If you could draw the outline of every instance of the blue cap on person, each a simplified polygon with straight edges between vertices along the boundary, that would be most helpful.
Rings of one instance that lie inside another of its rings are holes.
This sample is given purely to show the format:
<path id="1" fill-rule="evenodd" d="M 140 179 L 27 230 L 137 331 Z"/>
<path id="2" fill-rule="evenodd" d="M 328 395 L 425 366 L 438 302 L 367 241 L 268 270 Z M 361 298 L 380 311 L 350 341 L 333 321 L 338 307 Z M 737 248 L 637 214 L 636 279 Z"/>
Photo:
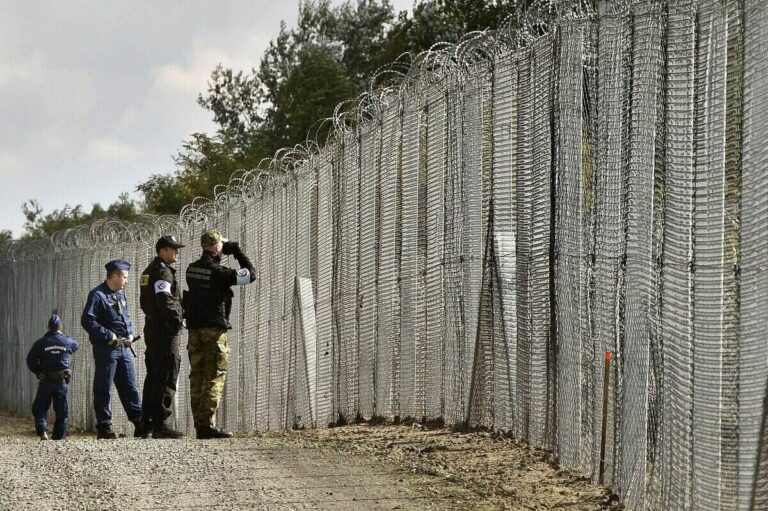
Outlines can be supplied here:
<path id="1" fill-rule="evenodd" d="M 58 329 L 61 324 L 61 319 L 58 314 L 55 313 L 49 318 L 48 323 L 48 329 L 51 331 L 58 330 Z"/>
<path id="2" fill-rule="evenodd" d="M 124 260 L 119 259 L 115 259 L 108 262 L 105 266 L 107 272 L 115 271 L 116 270 L 120 270 L 127 271 L 131 269 L 131 264 Z"/>

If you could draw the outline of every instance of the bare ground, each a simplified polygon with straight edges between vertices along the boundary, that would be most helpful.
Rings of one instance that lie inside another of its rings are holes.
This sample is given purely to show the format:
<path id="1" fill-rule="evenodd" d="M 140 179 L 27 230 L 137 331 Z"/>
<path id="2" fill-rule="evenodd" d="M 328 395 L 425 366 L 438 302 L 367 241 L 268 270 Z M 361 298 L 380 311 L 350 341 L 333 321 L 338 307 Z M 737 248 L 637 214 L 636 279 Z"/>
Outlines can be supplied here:
<path id="1" fill-rule="evenodd" d="M 413 475 L 416 486 L 438 499 L 457 499 L 445 509 L 491 509 L 536 510 L 562 509 L 583 511 L 623 509 L 615 495 L 606 489 L 592 484 L 589 480 L 570 470 L 558 467 L 554 456 L 547 451 L 532 448 L 503 434 L 481 431 L 463 432 L 442 428 L 430 429 L 418 423 L 410 425 L 357 425 L 326 429 L 272 433 L 260 436 L 291 445 L 332 446 L 340 452 L 368 456 L 397 466 Z"/>
<path id="2" fill-rule="evenodd" d="M 621 508 L 609 493 L 568 470 L 559 469 L 549 453 L 531 448 L 503 436 L 486 432 L 460 432 L 409 425 L 356 425 L 328 429 L 245 435 L 229 440 L 137 440 L 130 438 L 97 442 L 92 434 L 72 434 L 66 442 L 40 442 L 34 434 L 31 418 L 20 419 L 0 413 L 0 509 L 330 509 L 337 510 L 422 509 L 604 510 Z"/>

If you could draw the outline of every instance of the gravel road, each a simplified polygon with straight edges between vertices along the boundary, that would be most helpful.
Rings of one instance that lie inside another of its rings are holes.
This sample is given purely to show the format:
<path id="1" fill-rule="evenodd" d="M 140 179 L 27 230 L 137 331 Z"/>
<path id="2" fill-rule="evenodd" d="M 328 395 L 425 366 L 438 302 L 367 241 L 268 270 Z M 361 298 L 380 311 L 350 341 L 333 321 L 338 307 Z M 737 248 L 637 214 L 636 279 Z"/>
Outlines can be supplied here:
<path id="1" fill-rule="evenodd" d="M 335 511 L 396 509 L 405 510 L 522 510 L 619 511 L 623 509 L 613 494 L 572 471 L 558 466 L 551 453 L 531 448 L 504 435 L 485 431 L 459 431 L 416 424 L 382 425 L 361 424 L 327 429 L 244 435 L 225 440 L 139 440 L 128 437 L 110 441 L 96 441 L 93 434 L 72 434 L 65 442 L 41 441 L 34 435 L 31 418 L 20 419 L 0 413 L 0 510 L 41 509 L 256 509 L 281 510 L 326 509 Z"/>
<path id="2" fill-rule="evenodd" d="M 0 415 L 0 510 L 29 509 L 317 509 L 351 510 L 356 509 L 429 509 L 438 503 L 427 496 L 418 494 L 405 480 L 408 476 L 389 464 L 364 456 L 350 455 L 331 448 L 293 446 L 258 437 L 200 441 L 194 439 L 172 440 L 142 440 L 123 438 L 111 441 L 96 441 L 92 435 L 73 435 L 65 442 L 39 441 L 30 430 L 31 422 Z"/>

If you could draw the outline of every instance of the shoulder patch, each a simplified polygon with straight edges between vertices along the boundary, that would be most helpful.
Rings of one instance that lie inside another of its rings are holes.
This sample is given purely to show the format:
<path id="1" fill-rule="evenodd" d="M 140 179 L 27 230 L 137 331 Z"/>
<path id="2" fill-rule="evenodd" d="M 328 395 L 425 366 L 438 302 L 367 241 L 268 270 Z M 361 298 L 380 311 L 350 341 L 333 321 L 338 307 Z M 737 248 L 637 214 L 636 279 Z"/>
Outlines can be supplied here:
<path id="1" fill-rule="evenodd" d="M 149 284 L 149 275 L 147 274 L 142 274 L 141 279 L 140 285 L 143 286 L 145 286 Z"/>

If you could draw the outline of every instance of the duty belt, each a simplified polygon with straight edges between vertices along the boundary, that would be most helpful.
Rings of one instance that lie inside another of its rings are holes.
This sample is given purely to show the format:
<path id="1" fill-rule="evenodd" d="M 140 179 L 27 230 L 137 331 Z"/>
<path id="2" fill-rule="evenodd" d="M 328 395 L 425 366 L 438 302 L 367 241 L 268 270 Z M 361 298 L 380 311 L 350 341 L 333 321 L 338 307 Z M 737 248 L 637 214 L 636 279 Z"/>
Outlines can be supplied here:
<path id="1" fill-rule="evenodd" d="M 67 370 L 62 371 L 56 371 L 44 373 L 41 373 L 40 378 L 40 383 L 44 383 L 48 384 L 53 383 L 59 383 L 63 381 L 69 383 L 71 376 L 71 371 Z"/>

